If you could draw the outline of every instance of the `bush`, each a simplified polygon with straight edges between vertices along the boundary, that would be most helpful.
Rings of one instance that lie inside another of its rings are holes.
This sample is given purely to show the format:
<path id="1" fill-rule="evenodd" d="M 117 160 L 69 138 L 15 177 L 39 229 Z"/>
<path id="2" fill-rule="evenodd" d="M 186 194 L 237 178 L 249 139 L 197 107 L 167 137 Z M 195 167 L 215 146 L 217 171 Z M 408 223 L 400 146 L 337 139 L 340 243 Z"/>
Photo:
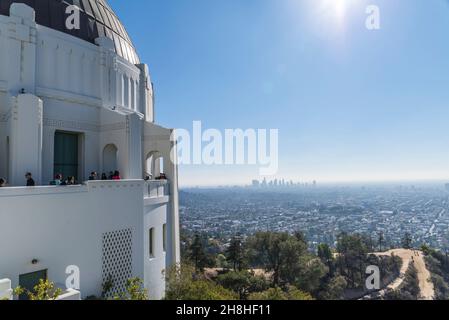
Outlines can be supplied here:
<path id="1" fill-rule="evenodd" d="M 270 300 L 274 301 L 279 300 L 313 300 L 311 295 L 296 288 L 290 285 L 285 292 L 279 287 L 267 289 L 266 291 L 254 293 L 249 296 L 248 300 Z"/>
<path id="2" fill-rule="evenodd" d="M 169 270 L 166 276 L 166 286 L 167 284 L 166 297 L 167 300 L 186 300 L 190 301 L 197 300 L 201 301 L 204 300 L 237 300 L 238 298 L 237 294 L 218 285 L 204 278 L 203 276 L 196 273 L 195 268 L 189 265 L 176 265 Z"/>

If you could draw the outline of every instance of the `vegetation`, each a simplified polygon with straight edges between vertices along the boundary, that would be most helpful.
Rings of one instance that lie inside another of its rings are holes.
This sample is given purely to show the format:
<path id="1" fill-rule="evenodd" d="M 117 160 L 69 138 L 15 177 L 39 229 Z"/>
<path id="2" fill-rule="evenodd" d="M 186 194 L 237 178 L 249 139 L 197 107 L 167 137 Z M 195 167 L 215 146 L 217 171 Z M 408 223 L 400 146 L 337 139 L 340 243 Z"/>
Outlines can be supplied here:
<path id="1" fill-rule="evenodd" d="M 204 236 L 196 235 L 184 241 L 184 265 L 170 271 L 167 277 L 168 288 L 167 299 L 178 299 L 197 300 L 207 299 L 276 300 L 304 300 L 317 299 L 336 300 L 361 297 L 370 292 L 365 288 L 366 268 L 371 265 L 379 266 L 382 276 L 382 288 L 398 276 L 402 260 L 397 257 L 381 256 L 379 257 L 369 253 L 375 251 L 373 240 L 362 235 L 351 235 L 343 233 L 339 236 L 335 251 L 326 244 L 319 244 L 316 252 L 309 252 L 306 237 L 300 232 L 293 234 L 274 232 L 259 232 L 247 238 L 237 236 L 232 238 L 228 245 L 215 245 L 212 252 L 206 245 L 214 242 Z M 381 248 L 383 239 L 379 239 L 378 243 Z"/>
<path id="2" fill-rule="evenodd" d="M 240 236 L 235 236 L 237 237 L 232 238 L 230 244 L 230 245 L 226 252 L 226 257 L 228 262 L 232 263 L 234 272 L 235 271 L 242 271 L 246 264 L 245 254 L 245 250 L 243 246 L 242 240 Z"/>
<path id="3" fill-rule="evenodd" d="M 272 288 L 265 291 L 261 292 L 254 293 L 249 296 L 248 300 L 313 300 L 311 295 L 298 289 L 294 287 L 290 286 L 285 291 L 278 287 Z"/>
<path id="4" fill-rule="evenodd" d="M 269 289 L 269 284 L 267 280 L 262 276 L 256 276 L 253 272 L 245 271 L 239 271 L 237 272 L 227 272 L 218 276 L 216 280 L 217 283 L 227 289 L 231 290 L 239 295 L 239 300 L 246 300 L 250 294 L 267 290 Z"/>
<path id="5" fill-rule="evenodd" d="M 186 257 L 188 261 L 192 262 L 194 267 L 196 271 L 203 271 L 205 267 L 210 267 L 214 265 L 214 260 L 211 254 L 208 254 L 205 249 L 208 244 L 208 240 L 204 238 L 197 234 L 190 243 L 187 244 L 187 248 Z"/>
<path id="6" fill-rule="evenodd" d="M 420 294 L 419 281 L 417 275 L 417 270 L 412 264 L 408 269 L 403 283 L 399 289 L 387 292 L 384 298 L 386 300 L 418 300 Z"/>
<path id="7" fill-rule="evenodd" d="M 238 295 L 232 291 L 224 288 L 221 286 L 207 279 L 201 274 L 197 272 L 198 270 L 193 266 L 187 264 L 181 265 L 183 266 L 178 265 L 171 268 L 166 275 L 166 288 L 167 286 L 166 297 L 167 300 L 186 300 L 190 301 L 197 300 L 234 300 L 238 299 Z"/>
<path id="8" fill-rule="evenodd" d="M 144 300 L 149 300 L 148 290 L 144 289 L 143 282 L 140 278 L 132 278 L 127 281 L 126 290 L 126 292 L 124 292 L 114 297 L 115 300 L 131 300 L 135 301 Z"/>
<path id="9" fill-rule="evenodd" d="M 421 249 L 425 255 L 425 259 L 426 265 L 430 272 L 431 272 L 432 280 L 435 290 L 435 299 L 440 300 L 449 300 L 449 254 L 447 251 L 443 253 L 443 252 L 434 250 L 424 245 Z"/>
<path id="10" fill-rule="evenodd" d="M 281 284 L 292 283 L 296 280 L 301 268 L 301 257 L 305 255 L 307 250 L 307 243 L 303 240 L 301 236 L 293 236 L 286 233 L 260 232 L 248 239 L 247 244 L 249 251 L 250 262 L 254 265 L 262 266 L 268 272 L 272 272 L 273 287 Z"/>
<path id="11" fill-rule="evenodd" d="M 411 235 L 409 234 L 411 233 L 406 233 L 403 238 L 402 241 L 402 247 L 406 249 L 411 249 L 411 245 L 413 241 L 413 239 Z"/>
<path id="12" fill-rule="evenodd" d="M 40 279 L 38 284 L 34 287 L 32 292 L 21 287 L 16 288 L 14 291 L 14 295 L 19 296 L 23 295 L 27 295 L 28 299 L 31 300 L 41 301 L 46 300 L 55 300 L 62 294 L 62 290 L 55 287 L 54 283 L 48 280 L 44 280 Z"/>

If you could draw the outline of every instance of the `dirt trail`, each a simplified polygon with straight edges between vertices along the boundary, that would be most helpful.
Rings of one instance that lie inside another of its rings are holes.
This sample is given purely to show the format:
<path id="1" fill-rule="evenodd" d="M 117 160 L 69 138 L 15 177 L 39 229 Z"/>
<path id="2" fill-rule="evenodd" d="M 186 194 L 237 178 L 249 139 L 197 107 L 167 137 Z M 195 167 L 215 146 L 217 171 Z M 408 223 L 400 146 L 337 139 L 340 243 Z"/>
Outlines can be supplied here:
<path id="1" fill-rule="evenodd" d="M 388 256 L 394 255 L 400 257 L 403 263 L 401 268 L 399 277 L 388 286 L 387 289 L 391 289 L 393 290 L 399 288 L 402 283 L 403 283 L 405 275 L 412 262 L 417 270 L 417 273 L 421 295 L 420 300 L 433 300 L 435 293 L 433 284 L 431 280 L 431 275 L 427 268 L 425 264 L 424 257 L 423 253 L 421 251 L 404 249 L 394 249 L 383 253 L 376 253 L 376 255 L 381 256 L 381 255 Z"/>

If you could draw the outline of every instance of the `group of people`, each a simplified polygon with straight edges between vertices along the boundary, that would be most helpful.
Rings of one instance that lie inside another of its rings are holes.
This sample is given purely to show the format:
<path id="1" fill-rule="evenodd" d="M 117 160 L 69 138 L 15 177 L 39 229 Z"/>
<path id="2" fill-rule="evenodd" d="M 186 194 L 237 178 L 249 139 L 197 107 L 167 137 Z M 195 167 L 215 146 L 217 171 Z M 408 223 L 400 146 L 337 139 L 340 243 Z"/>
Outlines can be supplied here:
<path id="1" fill-rule="evenodd" d="M 32 174 L 29 172 L 28 171 L 25 175 L 26 182 L 26 186 L 29 187 L 34 187 L 36 185 L 34 179 L 32 178 Z M 7 185 L 7 183 L 6 179 L 2 178 L 0 178 L 0 187 L 6 187 Z"/>
<path id="2" fill-rule="evenodd" d="M 56 174 L 55 177 L 55 179 L 50 182 L 50 185 L 55 186 L 61 186 L 76 185 L 78 184 L 75 177 L 74 176 L 70 176 L 65 179 L 64 178 L 62 174 Z"/>
<path id="3" fill-rule="evenodd" d="M 58 186 L 77 185 L 78 183 L 74 176 L 70 176 L 64 179 L 63 175 L 58 173 L 55 177 L 49 184 L 53 186 Z M 121 180 L 120 171 L 110 171 L 108 176 L 106 173 L 102 173 L 100 180 L 98 175 L 95 171 L 90 174 L 88 181 L 103 180 L 103 181 L 108 180 Z M 26 182 L 26 187 L 34 187 L 36 184 L 32 176 L 32 173 L 28 172 L 25 176 Z M 0 177 L 0 187 L 6 187 L 7 183 L 6 179 Z M 167 180 L 165 174 L 161 174 L 160 177 L 157 177 L 156 180 Z M 151 178 L 150 176 L 146 176 L 145 180 L 150 180 Z"/>
<path id="4" fill-rule="evenodd" d="M 105 181 L 106 180 L 121 180 L 120 172 L 118 171 L 110 171 L 108 176 L 106 173 L 102 173 L 101 178 L 102 179 L 97 178 L 99 177 L 97 173 L 98 172 L 91 172 L 91 173 L 88 180 L 90 181 L 101 180 Z"/>

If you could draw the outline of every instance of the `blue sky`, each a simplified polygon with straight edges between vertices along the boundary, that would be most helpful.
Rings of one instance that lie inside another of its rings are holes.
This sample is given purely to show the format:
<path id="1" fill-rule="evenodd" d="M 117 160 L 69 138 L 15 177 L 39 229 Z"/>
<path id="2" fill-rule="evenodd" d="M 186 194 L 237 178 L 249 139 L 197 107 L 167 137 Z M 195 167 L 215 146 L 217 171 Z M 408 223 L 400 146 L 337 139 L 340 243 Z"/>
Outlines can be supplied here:
<path id="1" fill-rule="evenodd" d="M 143 61 L 149 65 L 156 92 L 156 122 L 168 127 L 191 129 L 193 120 L 201 120 L 205 128 L 279 128 L 279 177 L 297 180 L 339 181 L 449 179 L 449 3 L 444 0 L 140 0 L 127 1 L 109 0 L 127 28 Z M 180 171 L 180 185 L 217 185 L 247 183 L 258 176 L 258 166 L 181 166 Z M 370 3 L 380 7 L 381 30 L 370 31 L 365 28 L 366 8 Z"/>

